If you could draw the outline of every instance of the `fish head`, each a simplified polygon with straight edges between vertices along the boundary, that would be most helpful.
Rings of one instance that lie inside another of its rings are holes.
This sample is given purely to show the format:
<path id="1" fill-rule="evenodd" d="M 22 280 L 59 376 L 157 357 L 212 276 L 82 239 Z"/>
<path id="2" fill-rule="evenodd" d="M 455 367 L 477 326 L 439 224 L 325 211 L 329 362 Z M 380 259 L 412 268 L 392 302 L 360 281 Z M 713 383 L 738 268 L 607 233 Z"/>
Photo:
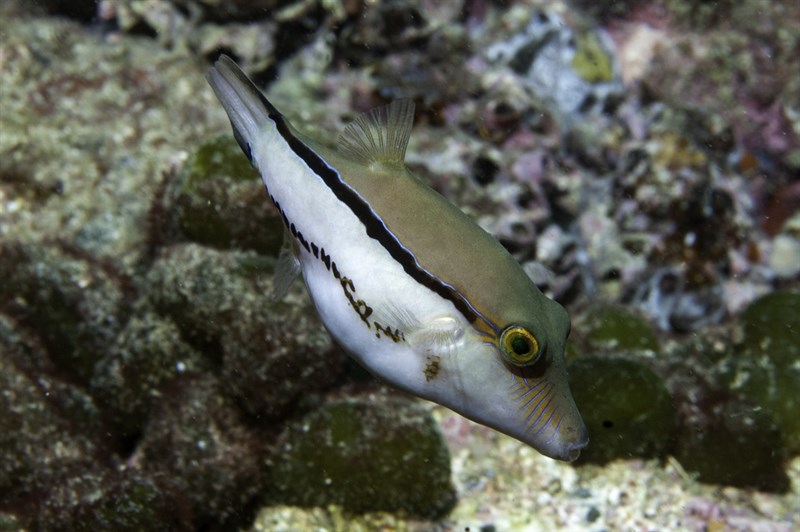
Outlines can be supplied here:
<path id="1" fill-rule="evenodd" d="M 566 311 L 558 303 L 543 297 L 542 302 L 549 307 L 547 311 L 506 325 L 497 334 L 471 333 L 466 335 L 454 361 L 459 377 L 450 392 L 459 406 L 453 407 L 467 417 L 511 436 L 531 446 L 544 455 L 555 459 L 570 461 L 575 460 L 588 443 L 588 432 L 569 389 L 564 353 L 570 325 Z"/>

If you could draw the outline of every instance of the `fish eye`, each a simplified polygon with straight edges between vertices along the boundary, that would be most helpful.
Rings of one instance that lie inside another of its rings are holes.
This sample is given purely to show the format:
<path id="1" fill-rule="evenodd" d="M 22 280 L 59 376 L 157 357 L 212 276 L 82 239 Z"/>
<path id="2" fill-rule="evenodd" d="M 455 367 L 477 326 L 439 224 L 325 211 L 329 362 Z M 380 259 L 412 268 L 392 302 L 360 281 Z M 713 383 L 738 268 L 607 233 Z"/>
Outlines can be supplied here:
<path id="1" fill-rule="evenodd" d="M 539 350 L 539 344 L 535 336 L 523 326 L 513 325 L 506 328 L 501 335 L 500 340 L 501 350 L 507 361 L 516 366 L 527 366 L 533 364 L 538 360 Z"/>

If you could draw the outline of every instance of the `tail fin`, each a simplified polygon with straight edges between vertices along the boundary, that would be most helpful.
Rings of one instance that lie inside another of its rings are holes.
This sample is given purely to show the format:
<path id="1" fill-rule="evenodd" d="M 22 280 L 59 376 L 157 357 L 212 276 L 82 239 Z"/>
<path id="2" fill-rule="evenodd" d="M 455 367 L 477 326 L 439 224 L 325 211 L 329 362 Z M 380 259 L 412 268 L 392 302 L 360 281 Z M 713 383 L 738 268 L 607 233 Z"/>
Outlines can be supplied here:
<path id="1" fill-rule="evenodd" d="M 208 73 L 206 78 L 227 113 L 232 126 L 234 136 L 242 150 L 255 167 L 255 162 L 252 157 L 251 142 L 259 133 L 269 121 L 277 122 L 283 121 L 283 117 L 232 59 L 222 54 Z"/>

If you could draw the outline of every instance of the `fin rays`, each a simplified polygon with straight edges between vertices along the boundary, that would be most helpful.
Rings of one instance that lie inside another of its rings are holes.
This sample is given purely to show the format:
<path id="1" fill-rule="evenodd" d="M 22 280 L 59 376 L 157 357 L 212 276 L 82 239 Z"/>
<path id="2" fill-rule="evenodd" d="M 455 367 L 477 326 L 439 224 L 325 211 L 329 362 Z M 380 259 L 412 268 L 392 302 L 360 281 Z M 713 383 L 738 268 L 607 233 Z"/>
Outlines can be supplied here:
<path id="1" fill-rule="evenodd" d="M 292 242 L 291 235 L 286 232 L 275 269 L 272 292 L 270 296 L 271 300 L 276 301 L 281 300 L 288 292 L 293 282 L 301 271 L 300 263 L 292 247 Z"/>
<path id="2" fill-rule="evenodd" d="M 447 356 L 455 352 L 461 344 L 465 331 L 461 323 L 454 316 L 442 316 L 422 321 L 406 310 L 390 305 L 386 312 L 389 322 L 394 324 L 405 333 L 405 337 L 409 344 L 416 352 L 432 354 L 439 356 Z"/>
<path id="3" fill-rule="evenodd" d="M 357 162 L 367 165 L 374 163 L 393 164 L 399 164 L 403 162 L 413 123 L 414 109 L 414 103 L 407 99 L 395 100 L 389 105 L 373 109 L 360 115 L 352 122 L 346 126 L 339 138 L 339 151 L 345 156 Z"/>

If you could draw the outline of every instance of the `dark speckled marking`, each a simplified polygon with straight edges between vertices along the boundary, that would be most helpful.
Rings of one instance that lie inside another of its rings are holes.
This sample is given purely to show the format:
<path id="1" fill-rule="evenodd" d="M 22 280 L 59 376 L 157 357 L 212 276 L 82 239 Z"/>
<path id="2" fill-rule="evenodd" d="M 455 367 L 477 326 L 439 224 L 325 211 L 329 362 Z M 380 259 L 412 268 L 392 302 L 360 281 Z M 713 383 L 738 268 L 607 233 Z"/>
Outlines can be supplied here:
<path id="1" fill-rule="evenodd" d="M 430 381 L 436 378 L 441 368 L 441 357 L 434 355 L 429 355 L 426 360 L 426 366 L 423 372 L 427 381 Z"/>

